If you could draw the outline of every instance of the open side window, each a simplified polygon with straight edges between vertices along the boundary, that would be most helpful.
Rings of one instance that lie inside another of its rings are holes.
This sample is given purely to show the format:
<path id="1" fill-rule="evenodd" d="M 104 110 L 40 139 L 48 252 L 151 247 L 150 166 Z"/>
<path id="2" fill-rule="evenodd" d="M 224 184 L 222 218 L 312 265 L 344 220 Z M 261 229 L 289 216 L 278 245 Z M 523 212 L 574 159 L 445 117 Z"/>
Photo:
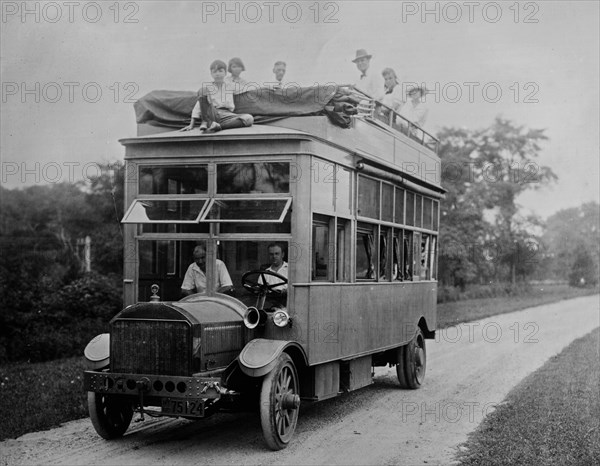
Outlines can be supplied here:
<path id="1" fill-rule="evenodd" d="M 242 223 L 253 222 L 276 223 L 282 223 L 290 207 L 292 199 L 291 197 L 263 198 L 249 198 L 212 198 L 200 218 L 201 222 L 217 222 L 222 223 L 231 222 Z"/>
<path id="2" fill-rule="evenodd" d="M 138 199 L 133 202 L 122 219 L 122 223 L 133 223 L 137 224 L 154 223 L 187 223 L 189 224 L 198 223 L 207 206 L 208 199 L 178 197 L 175 199 L 170 197 L 160 196 L 155 196 L 151 199 Z"/>

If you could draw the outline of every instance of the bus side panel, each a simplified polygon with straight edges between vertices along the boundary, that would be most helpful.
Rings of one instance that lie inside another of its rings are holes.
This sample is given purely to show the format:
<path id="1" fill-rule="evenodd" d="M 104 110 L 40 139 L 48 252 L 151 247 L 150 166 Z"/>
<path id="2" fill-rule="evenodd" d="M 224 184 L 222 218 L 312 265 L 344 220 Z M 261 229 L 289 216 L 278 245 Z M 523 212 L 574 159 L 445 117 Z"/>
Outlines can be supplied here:
<path id="1" fill-rule="evenodd" d="M 308 334 L 309 360 L 310 365 L 340 358 L 347 358 L 404 344 L 411 340 L 420 319 L 424 315 L 430 329 L 435 329 L 435 311 L 437 288 L 437 283 L 428 281 L 397 284 L 364 283 L 351 286 L 334 284 L 310 287 L 310 310 Z"/>
<path id="2" fill-rule="evenodd" d="M 340 286 L 333 285 L 329 286 L 311 286 L 309 294 L 310 303 L 307 336 L 309 347 L 309 352 L 314 355 L 316 353 L 320 361 L 337 359 L 341 357 L 340 348 L 340 341 L 347 337 L 340 333 L 340 315 L 345 304 L 343 291 Z M 313 362 L 309 358 L 309 363 Z"/>

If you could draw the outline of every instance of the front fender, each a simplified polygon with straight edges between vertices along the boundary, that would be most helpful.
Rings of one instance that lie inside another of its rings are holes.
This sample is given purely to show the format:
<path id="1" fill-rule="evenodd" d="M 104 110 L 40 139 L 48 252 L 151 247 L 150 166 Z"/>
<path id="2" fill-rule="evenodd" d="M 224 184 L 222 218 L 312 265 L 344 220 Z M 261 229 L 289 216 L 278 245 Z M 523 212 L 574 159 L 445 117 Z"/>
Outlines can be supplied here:
<path id="1" fill-rule="evenodd" d="M 89 369 L 98 370 L 108 367 L 109 363 L 110 347 L 110 334 L 105 333 L 98 335 L 89 342 L 84 351 L 84 355 L 88 362 Z"/>
<path id="2" fill-rule="evenodd" d="M 252 377 L 260 377 L 270 372 L 275 366 L 280 355 L 287 348 L 294 347 L 295 350 L 298 349 L 304 360 L 304 364 L 307 364 L 307 359 L 301 346 L 297 343 L 292 341 L 272 340 L 258 338 L 249 342 L 243 349 L 238 356 L 239 365 L 243 373 Z"/>

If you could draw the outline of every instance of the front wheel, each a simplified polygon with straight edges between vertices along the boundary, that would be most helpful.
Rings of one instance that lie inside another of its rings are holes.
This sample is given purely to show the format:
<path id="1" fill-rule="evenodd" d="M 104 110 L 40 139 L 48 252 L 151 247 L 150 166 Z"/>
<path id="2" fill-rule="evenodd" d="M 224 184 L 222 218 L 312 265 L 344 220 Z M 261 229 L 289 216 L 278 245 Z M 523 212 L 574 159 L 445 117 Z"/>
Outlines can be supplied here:
<path id="1" fill-rule="evenodd" d="M 271 450 L 280 450 L 286 447 L 293 435 L 296 427 L 300 402 L 298 377 L 294 363 L 288 354 L 284 353 L 280 356 L 276 366 L 263 380 L 260 398 L 260 410 L 261 424 L 265 441 Z"/>
<path id="2" fill-rule="evenodd" d="M 401 387 L 409 389 L 416 389 L 420 388 L 424 381 L 426 368 L 426 354 L 425 339 L 422 331 L 419 327 L 414 337 L 408 344 L 397 349 L 397 359 L 396 370 L 398 379 Z"/>
<path id="3" fill-rule="evenodd" d="M 92 392 L 88 392 L 88 406 L 90 417 L 92 424 L 99 435 L 105 439 L 109 440 L 123 436 L 129 426 L 133 416 L 133 408 L 132 404 L 123 398 Z"/>

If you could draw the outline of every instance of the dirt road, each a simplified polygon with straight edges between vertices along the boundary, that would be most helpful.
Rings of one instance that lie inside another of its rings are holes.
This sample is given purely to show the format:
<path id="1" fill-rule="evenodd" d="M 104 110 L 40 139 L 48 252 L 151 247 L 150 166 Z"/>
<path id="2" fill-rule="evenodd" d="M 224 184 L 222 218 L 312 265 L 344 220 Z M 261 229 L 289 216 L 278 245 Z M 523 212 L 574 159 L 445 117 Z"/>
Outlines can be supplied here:
<path id="1" fill-rule="evenodd" d="M 193 422 L 184 420 L 154 419 L 134 424 L 123 439 L 107 442 L 97 436 L 88 419 L 71 422 L 53 430 L 30 434 L 0 443 L 0 462 L 7 465 L 24 464 L 148 465 L 211 464 L 447 464 L 452 462 L 455 449 L 494 407 L 501 402 L 512 387 L 575 339 L 586 334 L 599 325 L 599 296 L 591 296 L 528 309 L 442 330 L 435 341 L 428 340 L 427 377 L 423 388 L 415 391 L 401 390 L 396 386 L 395 369 L 381 368 L 376 369 L 374 384 L 362 390 L 308 407 L 302 407 L 295 436 L 288 448 L 279 452 L 268 452 L 263 444 L 258 416 L 250 414 L 219 414 L 205 421 Z"/>

